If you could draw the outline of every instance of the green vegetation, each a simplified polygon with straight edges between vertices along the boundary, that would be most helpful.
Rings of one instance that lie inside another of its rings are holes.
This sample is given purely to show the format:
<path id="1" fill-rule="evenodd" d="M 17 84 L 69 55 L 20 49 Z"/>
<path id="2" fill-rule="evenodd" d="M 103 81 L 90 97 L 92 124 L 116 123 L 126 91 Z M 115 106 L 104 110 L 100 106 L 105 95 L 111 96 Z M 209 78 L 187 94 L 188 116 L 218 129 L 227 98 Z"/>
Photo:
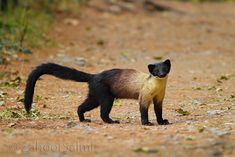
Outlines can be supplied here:
<path id="1" fill-rule="evenodd" d="M 10 108 L 8 109 L 7 109 L 0 111 L 0 119 L 13 119 L 17 118 L 21 119 L 32 118 L 36 118 L 40 116 L 40 112 L 37 110 L 35 110 L 31 111 L 28 115 L 23 109 L 15 108 Z"/>
<path id="2" fill-rule="evenodd" d="M 13 54 L 19 52 L 31 53 L 30 50 L 25 48 L 26 47 L 37 47 L 41 46 L 47 42 L 45 42 L 46 37 L 44 36 L 44 32 L 46 32 L 52 20 L 51 16 L 45 12 L 41 12 L 34 10 L 30 8 L 28 9 L 27 10 L 25 6 L 19 6 L 15 8 L 9 6 L 11 5 L 9 4 L 7 9 L 3 9 L 1 13 L 0 13 L 2 18 L 0 18 L 0 53 L 4 53 Z"/>
<path id="3" fill-rule="evenodd" d="M 32 109 L 28 114 L 23 108 L 19 107 L 14 107 L 16 108 L 7 108 L 3 110 L 0 111 L 0 119 L 10 120 L 17 119 L 36 119 L 40 118 L 49 120 L 64 119 L 72 119 L 76 116 L 70 113 L 60 114 L 45 114 L 45 115 L 39 112 L 37 109 Z"/>
<path id="4" fill-rule="evenodd" d="M 179 1 L 192 2 L 197 2 L 195 3 L 204 2 L 235 2 L 235 0 L 173 0 L 175 1 Z"/>
<path id="5" fill-rule="evenodd" d="M 0 0 L 0 64 L 5 63 L 4 55 L 11 55 L 16 53 L 21 52 L 28 54 L 32 53 L 31 52 L 30 48 L 41 47 L 46 47 L 55 45 L 54 41 L 47 36 L 46 34 L 50 29 L 56 12 L 78 12 L 81 5 L 86 3 L 86 0 L 72 0 L 68 1 L 64 0 L 57 1 L 53 0 L 40 0 L 36 1 L 28 0 L 21 1 L 17 0 Z"/>

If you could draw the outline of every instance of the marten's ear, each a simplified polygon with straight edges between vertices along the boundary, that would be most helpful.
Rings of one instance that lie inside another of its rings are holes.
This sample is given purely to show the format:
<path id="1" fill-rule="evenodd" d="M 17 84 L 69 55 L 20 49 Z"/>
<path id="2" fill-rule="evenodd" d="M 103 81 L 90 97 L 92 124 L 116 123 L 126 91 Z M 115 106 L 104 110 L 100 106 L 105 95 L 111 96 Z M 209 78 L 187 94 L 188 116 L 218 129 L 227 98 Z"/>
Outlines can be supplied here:
<path id="1" fill-rule="evenodd" d="M 163 62 L 169 66 L 171 66 L 171 61 L 168 59 Z"/>
<path id="2" fill-rule="evenodd" d="M 163 62 L 170 68 L 171 66 L 171 61 L 168 59 Z"/>
<path id="3" fill-rule="evenodd" d="M 149 72 L 152 73 L 155 66 L 154 64 L 149 64 L 148 67 Z"/>

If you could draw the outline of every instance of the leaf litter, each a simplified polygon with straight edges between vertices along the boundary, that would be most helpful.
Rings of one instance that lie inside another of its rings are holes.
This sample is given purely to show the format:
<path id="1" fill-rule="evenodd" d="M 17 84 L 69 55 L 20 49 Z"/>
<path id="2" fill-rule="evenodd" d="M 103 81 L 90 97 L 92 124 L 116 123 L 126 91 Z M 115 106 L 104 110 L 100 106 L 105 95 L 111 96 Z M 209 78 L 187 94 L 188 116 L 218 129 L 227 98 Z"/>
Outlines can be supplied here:
<path id="1" fill-rule="evenodd" d="M 190 112 L 187 111 L 182 109 L 183 108 L 179 108 L 179 109 L 174 110 L 181 115 L 184 116 L 190 115 Z"/>

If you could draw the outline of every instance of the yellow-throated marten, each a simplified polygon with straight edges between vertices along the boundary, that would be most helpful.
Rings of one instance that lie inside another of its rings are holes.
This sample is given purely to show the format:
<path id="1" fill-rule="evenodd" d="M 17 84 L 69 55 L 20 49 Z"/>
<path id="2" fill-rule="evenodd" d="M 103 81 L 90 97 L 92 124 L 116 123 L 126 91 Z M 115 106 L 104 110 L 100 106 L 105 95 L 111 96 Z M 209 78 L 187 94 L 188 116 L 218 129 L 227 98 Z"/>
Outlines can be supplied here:
<path id="1" fill-rule="evenodd" d="M 119 121 L 113 120 L 108 116 L 112 108 L 113 104 L 115 98 L 120 98 L 139 99 L 139 107 L 141 115 L 141 121 L 143 125 L 151 125 L 148 119 L 148 111 L 149 105 L 153 102 L 158 124 L 162 125 L 169 124 L 168 120 L 162 118 L 162 104 L 164 97 L 168 74 L 170 72 L 171 64 L 170 60 L 166 60 L 163 62 L 148 65 L 149 74 L 137 71 L 133 69 L 113 69 L 109 70 L 96 74 L 91 74 L 76 70 L 77 69 L 70 68 L 52 63 L 43 64 L 36 67 L 36 69 L 31 72 L 28 78 L 26 86 L 24 103 L 26 111 L 29 112 L 30 111 L 36 82 L 40 76 L 45 74 L 52 75 L 59 78 L 67 80 L 71 80 L 79 82 L 87 82 L 89 85 L 89 92 L 87 97 L 85 101 L 79 106 L 77 111 L 79 118 L 80 122 L 89 121 L 91 120 L 84 118 L 84 113 L 93 109 L 100 105 L 100 115 L 103 121 L 107 123 L 119 123 Z"/>

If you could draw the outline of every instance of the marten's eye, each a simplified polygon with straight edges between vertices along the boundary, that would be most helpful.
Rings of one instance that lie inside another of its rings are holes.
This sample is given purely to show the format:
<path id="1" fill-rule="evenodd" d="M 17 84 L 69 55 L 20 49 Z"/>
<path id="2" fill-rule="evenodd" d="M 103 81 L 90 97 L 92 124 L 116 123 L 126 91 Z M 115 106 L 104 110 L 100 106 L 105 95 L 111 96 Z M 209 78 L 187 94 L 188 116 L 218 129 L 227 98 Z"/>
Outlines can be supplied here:
<path id="1" fill-rule="evenodd" d="M 167 73 L 168 71 L 168 67 L 164 66 L 162 70 L 162 71 Z"/>
<path id="2" fill-rule="evenodd" d="M 157 67 L 154 71 L 157 73 L 159 73 L 159 69 Z"/>
<path id="3" fill-rule="evenodd" d="M 159 74 L 159 69 L 160 68 L 156 67 L 153 72 L 154 77 L 155 76 Z"/>

